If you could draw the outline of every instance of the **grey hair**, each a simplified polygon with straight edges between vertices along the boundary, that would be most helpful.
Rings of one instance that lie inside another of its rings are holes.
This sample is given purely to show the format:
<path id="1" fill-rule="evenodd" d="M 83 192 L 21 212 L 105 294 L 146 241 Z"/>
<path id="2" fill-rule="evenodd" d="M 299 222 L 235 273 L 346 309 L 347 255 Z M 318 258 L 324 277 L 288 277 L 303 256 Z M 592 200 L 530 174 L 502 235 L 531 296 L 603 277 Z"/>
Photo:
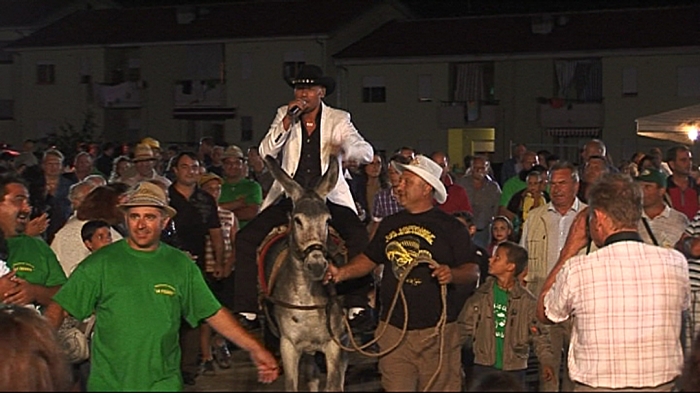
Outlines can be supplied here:
<path id="1" fill-rule="evenodd" d="M 571 162 L 565 161 L 561 161 L 554 164 L 549 170 L 549 180 L 551 183 L 553 172 L 560 170 L 570 170 L 572 179 L 575 183 L 579 183 L 580 179 L 579 174 L 577 169 Z"/>
<path id="2" fill-rule="evenodd" d="M 93 182 L 84 180 L 74 184 L 70 186 L 68 195 L 68 199 L 73 203 L 77 201 L 80 201 L 96 187 Z"/>

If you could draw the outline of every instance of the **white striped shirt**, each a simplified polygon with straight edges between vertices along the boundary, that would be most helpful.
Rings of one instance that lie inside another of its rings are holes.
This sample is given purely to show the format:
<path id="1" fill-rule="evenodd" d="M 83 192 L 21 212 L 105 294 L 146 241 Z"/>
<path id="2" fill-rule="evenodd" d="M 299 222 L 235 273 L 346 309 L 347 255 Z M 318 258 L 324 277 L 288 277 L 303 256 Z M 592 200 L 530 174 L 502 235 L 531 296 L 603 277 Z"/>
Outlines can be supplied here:
<path id="1" fill-rule="evenodd" d="M 691 287 L 695 289 L 700 289 L 700 258 L 691 258 L 687 258 L 688 262 L 689 271 Z M 696 237 L 700 236 L 700 212 L 697 212 L 686 228 L 684 232 L 692 237 Z"/>
<path id="2" fill-rule="evenodd" d="M 634 241 L 618 241 L 587 255 L 574 257 L 569 259 L 557 275 L 555 283 L 545 297 L 546 316 L 553 322 L 560 322 L 575 316 L 568 361 L 569 374 L 572 380 L 597 388 L 652 387 L 669 382 L 681 374 L 683 356 L 680 339 L 681 323 L 681 311 L 689 309 L 690 295 L 687 261 L 680 252 Z"/>

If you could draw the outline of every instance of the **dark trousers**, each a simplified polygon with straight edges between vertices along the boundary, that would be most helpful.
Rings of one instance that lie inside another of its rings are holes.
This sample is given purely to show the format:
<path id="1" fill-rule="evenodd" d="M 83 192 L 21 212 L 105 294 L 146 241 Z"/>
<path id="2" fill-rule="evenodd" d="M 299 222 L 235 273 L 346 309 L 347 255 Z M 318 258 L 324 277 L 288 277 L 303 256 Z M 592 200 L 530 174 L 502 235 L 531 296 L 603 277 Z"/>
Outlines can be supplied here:
<path id="1" fill-rule="evenodd" d="M 284 198 L 274 205 L 268 207 L 262 211 L 242 229 L 237 233 L 235 243 L 236 263 L 233 312 L 243 312 L 258 313 L 258 293 L 257 248 L 273 228 L 287 223 L 293 206 L 290 198 Z M 365 227 L 354 212 L 349 208 L 327 201 L 331 216 L 331 225 L 343 239 L 348 252 L 348 260 L 362 252 L 369 242 L 368 233 Z M 344 282 L 338 285 L 336 289 L 339 295 L 345 295 L 345 307 L 367 307 L 368 301 L 367 295 L 372 287 L 373 278 L 369 275 L 364 277 Z"/>
<path id="2" fill-rule="evenodd" d="M 200 327 L 193 328 L 182 318 L 179 333 L 179 339 L 181 350 L 181 370 L 184 372 L 188 372 L 194 375 L 197 373 L 201 346 L 200 343 Z"/>

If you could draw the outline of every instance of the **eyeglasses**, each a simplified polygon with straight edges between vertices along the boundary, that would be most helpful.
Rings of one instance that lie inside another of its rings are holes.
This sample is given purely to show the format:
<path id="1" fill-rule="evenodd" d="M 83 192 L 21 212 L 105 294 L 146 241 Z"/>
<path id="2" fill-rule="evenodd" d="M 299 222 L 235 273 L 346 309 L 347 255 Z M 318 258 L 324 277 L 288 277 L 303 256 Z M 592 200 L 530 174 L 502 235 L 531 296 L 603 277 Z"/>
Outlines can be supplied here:
<path id="1" fill-rule="evenodd" d="M 248 160 L 242 159 L 228 159 L 223 161 L 223 165 L 226 166 L 243 166 L 247 161 Z"/>

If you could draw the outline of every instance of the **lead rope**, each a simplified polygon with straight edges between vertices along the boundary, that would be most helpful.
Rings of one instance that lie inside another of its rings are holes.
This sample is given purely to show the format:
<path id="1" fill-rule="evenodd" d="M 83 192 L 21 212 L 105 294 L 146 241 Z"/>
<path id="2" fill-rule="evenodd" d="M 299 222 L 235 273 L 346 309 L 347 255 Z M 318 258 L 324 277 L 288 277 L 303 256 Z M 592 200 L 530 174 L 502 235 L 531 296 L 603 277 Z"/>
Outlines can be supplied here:
<path id="1" fill-rule="evenodd" d="M 344 350 L 351 352 L 357 352 L 369 357 L 380 357 L 389 353 L 399 346 L 406 334 L 408 322 L 408 308 L 407 303 L 403 289 L 403 285 L 410 272 L 419 264 L 424 263 L 437 267 L 440 265 L 432 259 L 422 257 L 409 264 L 408 268 L 400 278 L 387 315 L 392 315 L 399 296 L 401 297 L 404 314 L 404 319 L 401 334 L 397 342 L 385 350 L 380 352 L 368 352 L 363 350 L 378 341 L 385 332 L 389 323 L 384 323 L 381 329 L 372 340 L 362 345 L 358 344 L 354 338 L 346 313 L 343 319 L 350 342 L 352 346 L 348 347 L 344 346 L 336 336 L 332 329 L 330 322 L 330 318 L 328 318 L 328 329 L 333 340 Z M 439 335 L 440 344 L 438 365 L 435 372 L 425 387 L 423 391 L 428 391 L 438 376 L 442 366 L 444 356 L 445 334 L 445 329 L 447 318 L 447 289 L 446 284 L 441 284 L 441 298 L 442 306 L 441 315 L 435 327 L 435 331 L 433 335 L 427 337 L 426 340 Z M 334 286 L 328 286 L 331 292 L 335 291 Z"/>

